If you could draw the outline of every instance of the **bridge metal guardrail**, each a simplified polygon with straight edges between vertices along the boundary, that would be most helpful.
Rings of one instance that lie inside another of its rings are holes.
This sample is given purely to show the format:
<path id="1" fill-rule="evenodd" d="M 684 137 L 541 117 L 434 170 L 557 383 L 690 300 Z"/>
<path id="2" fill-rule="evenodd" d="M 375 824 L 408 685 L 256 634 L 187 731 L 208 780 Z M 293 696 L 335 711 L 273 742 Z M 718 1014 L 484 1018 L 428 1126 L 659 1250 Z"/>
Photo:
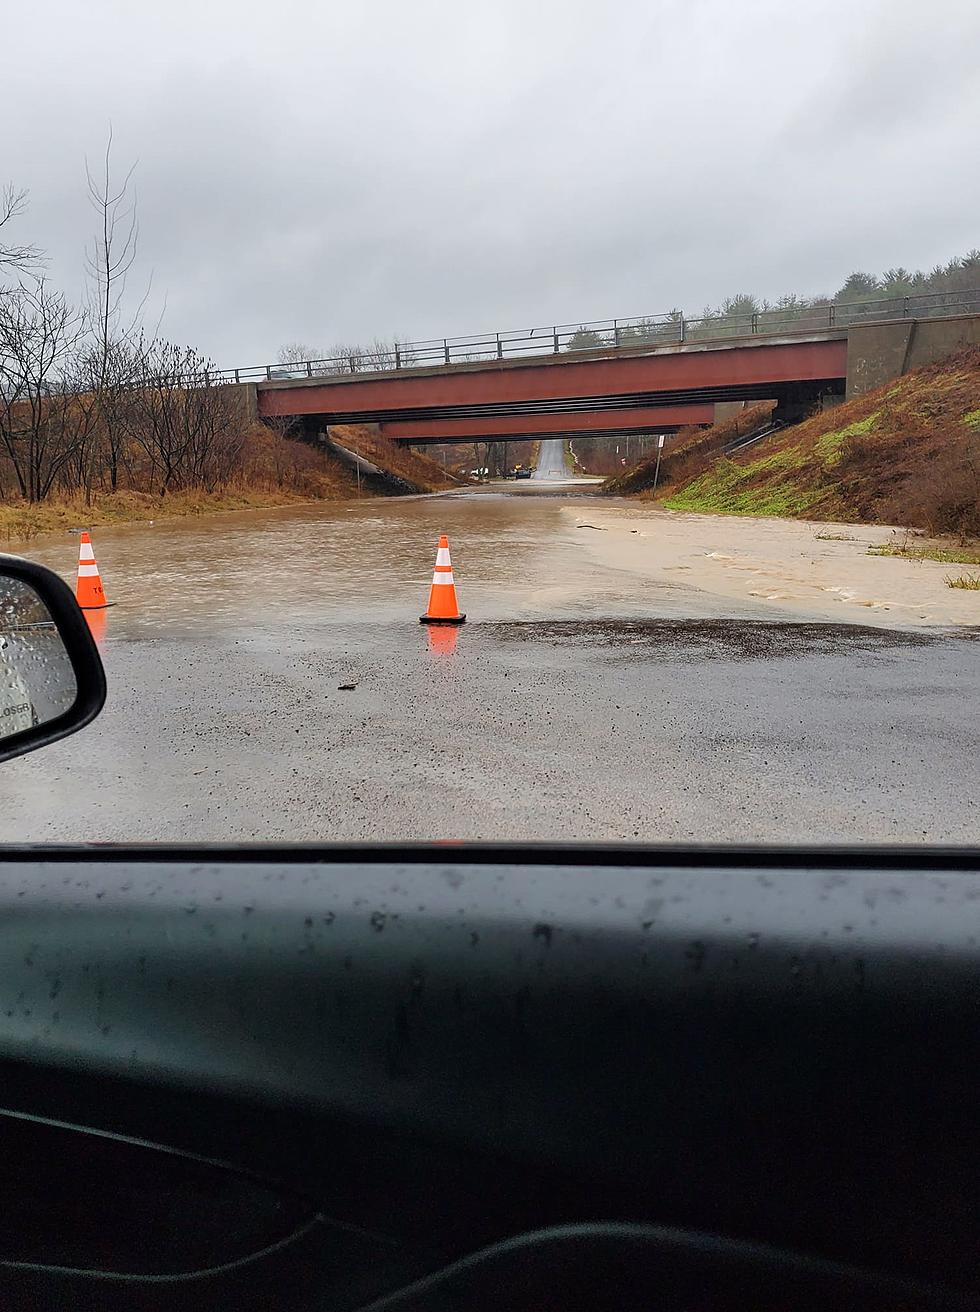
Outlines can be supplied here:
<path id="1" fill-rule="evenodd" d="M 679 344 L 695 341 L 722 341 L 731 337 L 778 335 L 784 332 L 826 331 L 869 322 L 948 317 L 980 312 L 980 288 L 849 302 L 831 302 L 768 309 L 731 315 L 687 316 L 679 312 L 604 320 L 409 342 L 392 342 L 326 359 L 268 364 L 210 371 L 204 377 L 208 384 L 297 380 L 438 365 L 447 365 L 603 349 Z"/>

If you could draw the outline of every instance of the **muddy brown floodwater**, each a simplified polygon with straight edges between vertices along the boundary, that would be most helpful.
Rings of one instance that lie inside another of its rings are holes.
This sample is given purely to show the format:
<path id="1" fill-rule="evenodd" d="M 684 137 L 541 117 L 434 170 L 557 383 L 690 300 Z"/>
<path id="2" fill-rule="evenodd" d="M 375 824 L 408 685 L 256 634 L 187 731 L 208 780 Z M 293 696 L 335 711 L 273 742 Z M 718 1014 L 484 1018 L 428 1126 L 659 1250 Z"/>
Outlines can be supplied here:
<path id="1" fill-rule="evenodd" d="M 709 574 L 648 572 L 588 542 L 611 505 L 590 495 L 510 495 L 494 488 L 440 496 L 342 503 L 98 530 L 95 544 L 109 600 L 103 648 L 110 695 L 101 719 L 68 741 L 0 767 L 0 841 L 86 840 L 519 838 L 976 841 L 980 650 L 974 629 L 908 628 L 828 623 L 823 612 L 710 590 Z M 421 627 L 438 533 L 448 532 L 466 625 L 458 632 Z M 31 556 L 73 577 L 77 539 L 69 534 L 30 549 Z"/>

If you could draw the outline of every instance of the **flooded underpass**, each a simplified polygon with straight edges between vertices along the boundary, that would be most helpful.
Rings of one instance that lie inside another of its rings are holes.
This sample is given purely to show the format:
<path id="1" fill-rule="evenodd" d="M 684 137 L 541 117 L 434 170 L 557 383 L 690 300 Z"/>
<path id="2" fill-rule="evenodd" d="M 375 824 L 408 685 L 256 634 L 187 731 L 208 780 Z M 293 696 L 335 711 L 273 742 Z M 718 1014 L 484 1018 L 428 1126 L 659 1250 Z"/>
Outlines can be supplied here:
<path id="1" fill-rule="evenodd" d="M 896 627 L 887 615 L 865 611 L 869 623 L 830 622 L 828 611 L 709 591 L 697 572 L 653 574 L 611 563 L 592 548 L 609 504 L 588 493 L 512 495 L 495 487 L 440 496 L 351 502 L 100 529 L 95 542 L 111 609 L 102 614 L 109 697 L 103 716 L 76 737 L 4 766 L 1 840 L 512 839 L 975 841 L 976 725 L 980 708 L 980 650 L 973 627 Z M 466 626 L 458 630 L 421 627 L 438 534 L 448 533 Z M 72 578 L 77 539 L 67 534 L 26 553 Z"/>

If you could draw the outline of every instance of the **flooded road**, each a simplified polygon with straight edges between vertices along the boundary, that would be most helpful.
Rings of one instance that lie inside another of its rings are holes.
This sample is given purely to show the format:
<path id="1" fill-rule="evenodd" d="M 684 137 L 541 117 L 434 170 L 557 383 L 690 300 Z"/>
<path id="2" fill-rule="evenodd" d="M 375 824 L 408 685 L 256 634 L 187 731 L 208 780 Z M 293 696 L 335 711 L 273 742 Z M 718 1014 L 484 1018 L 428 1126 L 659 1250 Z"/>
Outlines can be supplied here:
<path id="1" fill-rule="evenodd" d="M 449 534 L 460 597 L 474 620 L 717 614 L 717 603 L 688 586 L 641 585 L 627 572 L 594 564 L 577 524 L 589 520 L 588 507 L 604 504 L 591 497 L 510 495 L 506 484 L 503 491 L 476 489 L 446 495 L 374 499 L 262 511 L 249 511 L 97 530 L 95 542 L 106 593 L 113 604 L 106 616 L 110 641 L 162 634 L 205 637 L 229 633 L 316 631 L 325 625 L 398 624 L 416 620 L 427 594 L 439 533 Z M 60 542 L 32 545 L 27 554 L 74 582 L 78 537 L 67 533 Z M 734 603 L 724 614 L 764 616 L 762 605 Z M 581 505 L 583 513 L 569 521 L 564 509 Z"/>
<path id="2" fill-rule="evenodd" d="M 451 495 L 329 504 L 98 530 L 95 546 L 111 608 L 104 616 L 109 701 L 99 721 L 70 740 L 3 766 L 0 840 L 531 838 L 966 841 L 977 838 L 974 728 L 980 709 L 980 648 L 972 636 L 817 623 L 748 597 L 721 598 L 697 587 L 695 577 L 648 578 L 598 560 L 587 544 L 601 503 L 590 495 L 521 496 L 476 489 Z M 461 631 L 420 627 L 439 532 L 449 533 L 460 603 L 470 618 Z M 67 534 L 28 553 L 72 579 L 78 539 Z"/>

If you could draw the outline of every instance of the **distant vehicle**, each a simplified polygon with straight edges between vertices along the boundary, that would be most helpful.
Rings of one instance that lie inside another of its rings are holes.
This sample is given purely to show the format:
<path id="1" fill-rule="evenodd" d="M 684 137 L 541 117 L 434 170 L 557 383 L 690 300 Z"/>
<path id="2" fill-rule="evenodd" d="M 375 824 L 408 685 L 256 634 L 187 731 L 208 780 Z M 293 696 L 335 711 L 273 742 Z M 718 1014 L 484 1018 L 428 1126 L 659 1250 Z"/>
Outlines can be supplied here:
<path id="1" fill-rule="evenodd" d="M 519 467 L 515 472 L 515 479 L 531 479 L 533 471 L 527 467 Z"/>

